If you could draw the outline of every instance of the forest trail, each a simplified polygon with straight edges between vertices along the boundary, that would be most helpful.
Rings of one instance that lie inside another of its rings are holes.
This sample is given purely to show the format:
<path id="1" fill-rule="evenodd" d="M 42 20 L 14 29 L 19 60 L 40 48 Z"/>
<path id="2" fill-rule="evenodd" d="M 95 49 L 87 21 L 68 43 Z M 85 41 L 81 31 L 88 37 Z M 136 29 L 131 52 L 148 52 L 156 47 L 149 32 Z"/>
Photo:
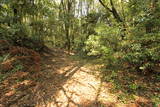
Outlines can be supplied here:
<path id="1" fill-rule="evenodd" d="M 70 56 L 63 51 L 59 49 L 57 49 L 51 54 L 45 54 L 42 60 L 42 68 L 43 68 L 41 72 L 33 73 L 33 74 L 25 72 L 20 72 L 14 73 L 7 79 L 1 84 L 0 91 L 1 98 L 0 99 L 0 107 L 116 107 L 124 107 L 124 105 L 121 106 L 120 103 L 117 102 L 117 98 L 113 94 L 109 93 L 110 84 L 104 83 L 102 83 L 100 79 L 94 75 L 93 76 L 93 72 L 96 72 L 85 66 L 85 63 L 82 63 L 69 58 Z"/>
<path id="2" fill-rule="evenodd" d="M 53 52 L 54 55 L 48 56 L 44 56 L 47 58 L 44 58 L 44 62 L 43 62 L 48 70 L 47 74 L 45 74 L 47 78 L 43 81 L 41 85 L 41 89 L 44 89 L 44 94 L 42 94 L 41 90 L 39 90 L 43 99 L 41 99 L 39 104 L 37 104 L 37 107 L 43 107 L 41 106 L 48 107 L 114 107 L 116 102 L 116 97 L 108 92 L 109 87 L 108 85 L 101 82 L 100 78 L 97 78 L 94 74 L 93 76 L 93 72 L 97 72 L 92 70 L 91 70 L 85 66 L 85 63 L 77 61 L 75 61 L 69 58 L 69 55 L 60 50 L 56 51 L 58 52 Z"/>

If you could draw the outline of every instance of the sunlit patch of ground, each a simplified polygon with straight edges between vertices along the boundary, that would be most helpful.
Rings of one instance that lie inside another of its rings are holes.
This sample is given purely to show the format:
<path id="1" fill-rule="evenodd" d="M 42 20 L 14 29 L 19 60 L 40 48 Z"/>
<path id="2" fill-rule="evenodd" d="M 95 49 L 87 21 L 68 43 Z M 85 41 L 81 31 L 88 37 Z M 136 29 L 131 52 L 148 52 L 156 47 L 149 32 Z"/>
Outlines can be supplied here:
<path id="1" fill-rule="evenodd" d="M 42 66 L 42 71 L 32 74 L 24 72 L 18 72 L 10 76 L 4 81 L 1 83 L 0 90 L 0 96 L 1 94 L 0 103 L 0 107 L 140 107 L 136 103 L 124 104 L 119 101 L 116 94 L 110 93 L 114 85 L 109 82 L 107 83 L 101 81 L 98 70 L 102 65 L 95 65 L 89 64 L 85 62 L 82 63 L 78 61 L 72 60 L 69 57 L 66 53 L 60 50 L 56 50 L 52 55 L 44 55 Z M 139 98 L 141 100 L 144 98 Z M 145 99 L 142 101 L 145 102 Z"/>
<path id="2" fill-rule="evenodd" d="M 37 107 L 43 106 L 52 107 L 86 107 L 90 105 L 90 107 L 98 107 L 97 104 L 99 104 L 99 107 L 100 107 L 100 104 L 103 103 L 103 106 L 107 106 L 109 103 L 110 105 L 116 103 L 116 97 L 108 92 L 108 87 L 104 87 L 100 79 L 96 79 L 94 75 L 88 73 L 88 69 L 83 67 L 80 67 L 78 70 L 75 66 L 70 72 L 68 72 L 69 74 L 66 74 L 66 76 L 71 74 L 69 73 L 73 72 L 76 68 L 77 70 L 73 76 L 69 79 L 67 81 L 63 86 L 62 85 L 60 89 L 57 93 L 56 96 L 53 96 L 53 101 L 48 102 L 48 104 L 37 105 Z M 104 104 L 106 103 L 107 105 Z"/>
<path id="3" fill-rule="evenodd" d="M 63 59 L 64 61 L 60 63 L 66 64 L 67 65 L 57 70 L 58 75 L 55 74 L 56 77 L 52 76 L 53 77 L 51 81 L 50 80 L 50 84 L 55 84 L 51 89 L 53 90 L 54 87 L 57 88 L 53 93 L 49 92 L 52 96 L 51 96 L 50 100 L 49 100 L 44 103 L 44 102 L 37 104 L 37 107 L 42 107 L 40 106 L 49 107 L 109 107 L 107 106 L 113 107 L 116 105 L 121 104 L 117 101 L 117 97 L 109 92 L 108 89 L 110 89 L 111 84 L 102 83 L 101 79 L 94 75 L 99 73 L 95 70 L 101 65 L 92 66 L 94 65 L 85 65 L 85 63 L 82 63 L 76 62 L 72 60 L 68 60 L 67 56 L 60 59 Z M 123 107 L 125 105 L 121 106 Z M 59 78 L 58 76 L 59 74 Z"/>

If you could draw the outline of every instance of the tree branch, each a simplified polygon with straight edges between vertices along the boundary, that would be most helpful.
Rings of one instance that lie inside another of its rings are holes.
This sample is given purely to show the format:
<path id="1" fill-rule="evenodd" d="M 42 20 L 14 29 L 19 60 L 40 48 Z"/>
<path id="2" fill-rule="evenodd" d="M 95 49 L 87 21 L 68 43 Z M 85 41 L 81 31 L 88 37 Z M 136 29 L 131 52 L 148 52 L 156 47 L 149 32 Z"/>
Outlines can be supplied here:
<path id="1" fill-rule="evenodd" d="M 111 12 L 113 11 L 103 3 L 102 0 L 99 0 L 100 4 L 106 9 Z"/>
<path id="2" fill-rule="evenodd" d="M 123 22 L 123 21 L 117 11 L 116 8 L 115 8 L 112 0 L 110 0 L 110 3 L 112 7 L 112 13 L 115 18 L 118 22 Z"/>
<path id="3" fill-rule="evenodd" d="M 99 0 L 100 4 L 107 10 L 112 13 L 112 14 L 117 21 L 118 22 L 123 22 L 123 21 L 117 11 L 116 8 L 115 8 L 112 0 L 110 0 L 110 3 L 112 8 L 111 9 L 104 4 L 102 0 Z"/>

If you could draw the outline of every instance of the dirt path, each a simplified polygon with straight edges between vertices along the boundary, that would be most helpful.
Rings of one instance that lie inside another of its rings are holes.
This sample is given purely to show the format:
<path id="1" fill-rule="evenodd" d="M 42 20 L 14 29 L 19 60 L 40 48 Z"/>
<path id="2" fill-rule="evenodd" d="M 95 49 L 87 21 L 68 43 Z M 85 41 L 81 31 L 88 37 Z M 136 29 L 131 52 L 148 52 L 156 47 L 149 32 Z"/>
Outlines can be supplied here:
<path id="1" fill-rule="evenodd" d="M 35 106 L 39 107 L 43 107 L 41 106 L 48 107 L 113 107 L 116 105 L 117 101 L 116 102 L 116 97 L 108 92 L 109 86 L 108 88 L 107 84 L 102 83 L 100 79 L 95 77 L 92 72 L 97 72 L 95 71 L 89 70 L 91 69 L 85 67 L 85 64 L 71 60 L 67 57 L 69 56 L 63 53 L 64 52 L 60 52 L 56 54 L 52 57 L 50 56 L 49 55 L 45 63 L 49 68 L 47 69 L 51 71 L 46 74 L 48 80 L 44 80 L 41 85 L 43 88 L 45 92 L 42 94 L 41 89 L 39 93 L 41 93 L 44 99 L 40 103 Z M 55 69 L 55 71 L 52 70 Z"/>
<path id="2" fill-rule="evenodd" d="M 121 106 L 117 101 L 117 97 L 113 95 L 108 92 L 110 86 L 107 84 L 102 83 L 100 79 L 95 77 L 96 76 L 92 75 L 94 71 L 86 67 L 85 64 L 81 63 L 80 62 L 71 60 L 67 54 L 60 50 L 55 50 L 52 55 L 47 55 L 49 54 L 44 55 L 42 66 L 42 72 L 32 74 L 26 73 L 16 73 L 14 74 L 4 82 L 1 84 L 0 91 L 1 98 L 0 99 L 0 107 L 110 107 Z M 10 84 L 11 81 L 15 80 L 15 78 L 22 79 L 15 82 L 17 83 Z"/>

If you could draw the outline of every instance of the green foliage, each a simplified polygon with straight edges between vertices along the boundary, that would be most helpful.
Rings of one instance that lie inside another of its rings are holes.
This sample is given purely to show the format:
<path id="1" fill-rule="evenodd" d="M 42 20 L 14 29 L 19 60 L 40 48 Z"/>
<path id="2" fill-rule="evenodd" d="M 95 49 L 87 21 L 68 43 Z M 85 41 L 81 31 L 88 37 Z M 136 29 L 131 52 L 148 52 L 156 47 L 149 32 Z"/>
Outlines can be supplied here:
<path id="1" fill-rule="evenodd" d="M 134 99 L 135 99 L 133 95 L 125 93 L 121 93 L 123 94 L 119 94 L 118 97 L 119 100 L 124 103 L 127 103 L 127 101 L 134 101 Z"/>
<path id="2" fill-rule="evenodd" d="M 130 83 L 129 88 L 133 90 L 136 90 L 140 87 L 136 84 L 131 84 Z"/>
<path id="3" fill-rule="evenodd" d="M 9 71 L 7 72 L 13 72 L 22 71 L 24 68 L 22 64 L 18 61 L 16 62 L 14 62 L 14 66 L 13 69 L 12 69 Z M 0 64 L 3 62 L 7 61 L 10 57 L 10 54 L 5 54 L 1 56 L 0 57 Z M 5 71 L 2 71 L 0 68 L 0 72 L 3 72 Z M 2 77 L 4 76 L 2 75 L 1 73 Z"/>
<path id="4" fill-rule="evenodd" d="M 159 82 L 160 80 L 160 75 L 156 75 L 156 78 Z"/>
<path id="5" fill-rule="evenodd" d="M 145 34 L 141 36 L 137 35 L 132 38 L 132 41 L 134 42 L 126 44 L 127 45 L 123 47 L 128 50 L 125 50 L 126 54 L 123 56 L 122 60 L 127 63 L 129 63 L 129 64 L 133 69 L 134 67 L 134 70 L 146 72 L 147 71 L 154 71 L 154 68 L 159 65 L 158 64 L 160 59 L 159 54 L 160 56 L 160 45 L 158 41 L 160 40 L 160 34 L 158 33 L 155 33 L 151 34 Z"/>
<path id="6" fill-rule="evenodd" d="M 5 54 L 1 56 L 0 57 L 0 63 L 5 61 L 9 58 L 10 54 Z"/>
<path id="7" fill-rule="evenodd" d="M 88 51 L 88 55 L 100 55 L 108 57 L 109 56 L 113 53 L 114 49 L 117 49 L 118 43 L 120 38 L 118 37 L 119 33 L 119 32 L 118 28 L 114 27 L 114 28 L 109 27 L 106 25 L 102 23 L 101 23 L 99 24 L 98 24 L 96 28 L 95 29 L 95 30 L 97 34 L 98 35 L 90 35 L 88 39 L 85 43 L 86 45 L 85 50 Z"/>
<path id="8" fill-rule="evenodd" d="M 0 17 L 1 21 L 0 22 L 0 39 L 8 39 L 15 42 L 15 41 L 20 40 L 25 37 L 25 38 L 28 37 L 36 38 L 41 41 L 44 40 L 44 36 L 49 36 L 47 35 L 51 32 L 47 29 L 52 29 L 49 24 L 46 23 L 50 20 L 47 20 L 48 15 L 50 17 L 51 17 L 53 8 L 49 8 L 54 6 L 54 4 L 49 2 L 49 0 L 36 1 L 20 0 L 8 1 L 10 0 L 5 1 L 1 0 L 3 1 L 0 1 Z M 43 17 L 46 17 L 44 21 Z M 51 7 L 48 7 L 49 6 Z"/>
<path id="9" fill-rule="evenodd" d="M 151 96 L 151 98 L 154 104 L 154 107 L 158 107 L 160 103 L 160 96 Z"/>
<path id="10" fill-rule="evenodd" d="M 107 67 L 108 69 L 108 65 L 111 69 L 111 67 L 115 68 L 117 66 L 122 67 L 126 70 L 133 71 L 137 71 L 145 73 L 152 72 L 156 72 L 157 67 L 159 67 L 160 53 L 160 43 L 159 45 L 160 38 L 160 34 L 158 31 L 160 21 L 156 18 L 159 16 L 158 11 L 158 7 L 155 11 L 154 16 L 151 9 L 150 11 L 147 7 L 144 7 L 147 5 L 141 6 L 141 4 L 145 4 L 146 4 L 145 1 L 138 1 L 140 4 L 136 4 L 138 3 L 134 1 L 130 1 L 128 5 L 132 6 L 130 11 L 129 9 L 128 14 L 133 15 L 134 19 L 133 22 L 125 22 L 130 25 L 127 29 L 128 31 L 125 32 L 125 39 L 121 40 L 121 35 L 124 35 L 124 31 L 120 28 L 123 27 L 119 24 L 115 23 L 111 26 L 109 26 L 101 22 L 102 23 L 97 23 L 94 29 L 96 33 L 88 36 L 90 37 L 86 40 L 85 45 L 84 51 L 87 52 L 87 55 L 92 56 L 99 56 L 103 60 Z M 135 17 L 133 13 L 136 11 L 138 15 L 136 16 Z M 136 8 L 138 10 L 133 10 Z M 147 1 L 148 4 L 150 2 L 148 1 Z"/>
<path id="11" fill-rule="evenodd" d="M 24 66 L 23 68 L 23 65 L 19 64 L 14 65 L 16 66 L 9 72 L 15 72 L 23 70 Z"/>

